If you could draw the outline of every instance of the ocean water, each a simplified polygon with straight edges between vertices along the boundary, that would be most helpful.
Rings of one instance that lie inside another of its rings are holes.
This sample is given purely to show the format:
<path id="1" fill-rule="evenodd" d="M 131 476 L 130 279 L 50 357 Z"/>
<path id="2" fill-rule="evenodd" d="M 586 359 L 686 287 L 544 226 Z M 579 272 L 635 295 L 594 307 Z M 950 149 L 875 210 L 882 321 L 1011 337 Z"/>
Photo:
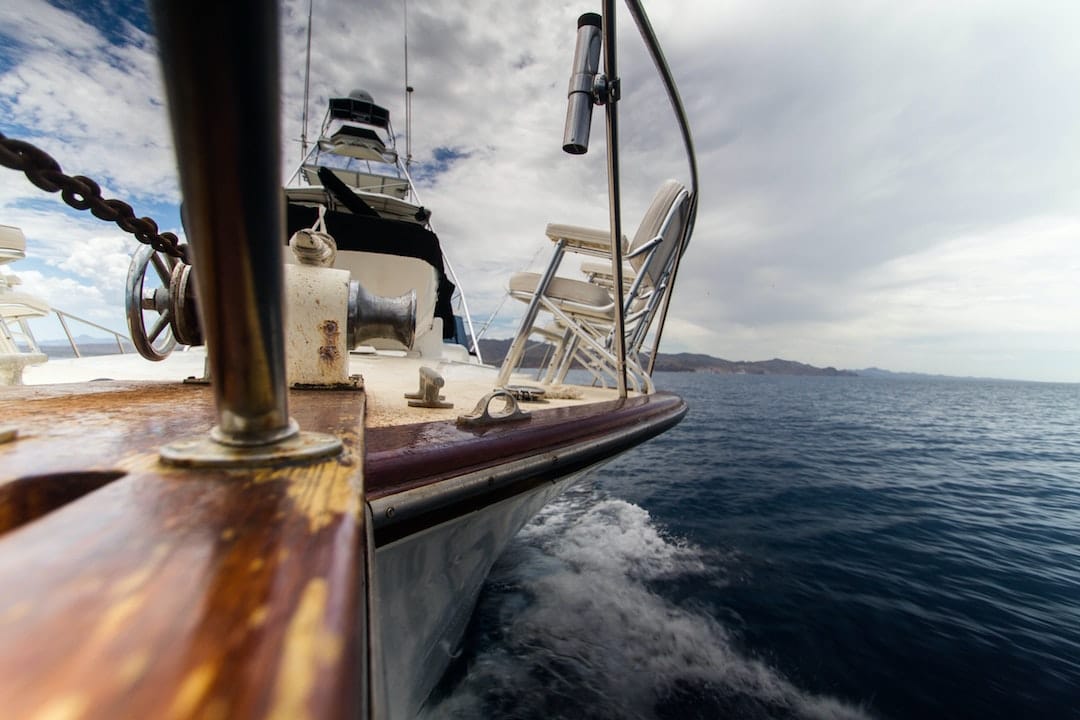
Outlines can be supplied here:
<path id="1" fill-rule="evenodd" d="M 461 651 L 425 711 L 430 718 L 1080 718 L 1080 386 L 1008 382 L 661 374 L 657 385 L 688 397 L 692 410 L 679 427 L 609 464 L 543 510 L 502 555 L 483 591 Z"/>

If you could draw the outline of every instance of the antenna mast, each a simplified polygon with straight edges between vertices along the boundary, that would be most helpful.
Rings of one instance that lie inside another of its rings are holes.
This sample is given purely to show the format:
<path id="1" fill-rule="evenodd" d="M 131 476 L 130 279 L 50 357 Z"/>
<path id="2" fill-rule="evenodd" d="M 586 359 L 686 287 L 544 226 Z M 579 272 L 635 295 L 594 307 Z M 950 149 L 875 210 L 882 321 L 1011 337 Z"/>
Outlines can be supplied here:
<path id="1" fill-rule="evenodd" d="M 406 125 L 405 129 L 406 141 L 406 162 L 405 160 L 406 172 L 410 168 L 412 159 L 411 146 L 411 141 L 412 95 L 414 88 L 409 84 L 408 71 L 408 9 L 407 11 L 408 0 L 404 0 L 404 60 L 405 82 L 405 103 Z"/>
<path id="2" fill-rule="evenodd" d="M 303 106 L 301 144 L 302 149 L 301 160 L 302 164 L 306 158 L 307 148 L 308 111 L 309 99 L 310 73 L 311 47 L 311 38 L 312 16 L 313 0 L 309 0 L 309 11 L 307 27 L 307 36 Z"/>

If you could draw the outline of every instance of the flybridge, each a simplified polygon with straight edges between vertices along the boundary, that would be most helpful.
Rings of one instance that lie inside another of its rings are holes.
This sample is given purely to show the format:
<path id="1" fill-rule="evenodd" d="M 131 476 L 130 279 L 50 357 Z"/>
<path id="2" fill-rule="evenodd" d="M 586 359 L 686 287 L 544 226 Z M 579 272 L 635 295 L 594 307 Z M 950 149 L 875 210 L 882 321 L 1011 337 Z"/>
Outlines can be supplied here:
<path id="1" fill-rule="evenodd" d="M 362 90 L 353 90 L 348 97 L 330 98 L 329 104 L 318 142 L 302 164 L 300 171 L 310 185 L 322 185 L 318 175 L 320 167 L 330 168 L 340 180 L 354 189 L 406 199 L 411 192 L 408 179 L 398 166 L 389 110 L 375 104 L 370 94 Z"/>
<path id="2" fill-rule="evenodd" d="M 331 119 L 338 119 L 362 123 L 384 128 L 389 128 L 389 111 L 375 104 L 371 96 L 363 90 L 353 90 L 348 97 L 340 98 L 331 98 L 329 102 L 329 110 Z"/>

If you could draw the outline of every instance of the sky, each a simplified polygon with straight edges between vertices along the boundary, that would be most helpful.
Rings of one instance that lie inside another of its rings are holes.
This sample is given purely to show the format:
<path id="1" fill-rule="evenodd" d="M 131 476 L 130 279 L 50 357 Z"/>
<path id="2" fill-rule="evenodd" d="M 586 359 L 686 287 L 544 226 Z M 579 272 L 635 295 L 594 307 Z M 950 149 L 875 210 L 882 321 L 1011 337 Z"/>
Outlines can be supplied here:
<path id="1" fill-rule="evenodd" d="M 1074 3 L 972 2 L 654 0 L 646 6 L 684 98 L 695 140 L 701 178 L 698 224 L 678 280 L 662 351 L 707 353 L 732 360 L 791 359 L 818 365 L 1080 383 L 1080 60 L 1080 6 Z M 409 83 L 414 86 L 412 146 L 420 192 L 480 327 L 497 311 L 486 337 L 510 337 L 525 306 L 505 298 L 506 279 L 513 270 L 542 268 L 551 253 L 545 223 L 608 226 L 602 112 L 595 113 L 590 153 L 571 157 L 560 150 L 577 15 L 599 9 L 594 2 L 487 0 L 442 4 L 413 0 L 408 5 Z M 111 1 L 10 0 L 0 5 L 0 133 L 39 144 L 70 173 L 87 175 L 166 229 L 179 231 L 177 179 L 151 24 L 142 5 Z M 0 223 L 23 228 L 31 257 L 14 267 L 27 289 L 66 311 L 123 330 L 123 284 L 134 239 L 34 188 L 21 174 L 0 167 Z M 328 99 L 362 87 L 390 110 L 398 132 L 404 131 L 403 3 L 395 1 L 314 0 L 309 136 L 316 133 Z M 658 184 L 670 176 L 688 183 L 687 163 L 663 92 L 626 11 L 619 9 L 624 227 L 634 229 Z M 282 180 L 291 175 L 300 158 L 307 0 L 282 3 Z"/>

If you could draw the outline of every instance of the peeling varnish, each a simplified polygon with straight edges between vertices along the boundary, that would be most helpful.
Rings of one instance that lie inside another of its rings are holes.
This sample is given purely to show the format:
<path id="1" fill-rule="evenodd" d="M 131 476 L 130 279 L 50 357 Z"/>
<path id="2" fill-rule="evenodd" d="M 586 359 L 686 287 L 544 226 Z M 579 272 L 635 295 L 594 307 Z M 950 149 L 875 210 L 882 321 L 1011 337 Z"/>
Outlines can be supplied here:
<path id="1" fill-rule="evenodd" d="M 361 504 L 358 500 L 351 480 L 354 470 L 333 460 L 315 465 L 280 469 L 256 470 L 252 476 L 257 484 L 278 481 L 286 482 L 286 494 L 300 513 L 307 518 L 310 532 L 315 533 L 334 522 L 335 518 L 350 512 L 358 515 Z"/>
<path id="2" fill-rule="evenodd" d="M 189 718 L 207 694 L 217 674 L 217 668 L 213 663 L 207 662 L 200 665 L 186 675 L 165 717 L 174 718 Z"/>
<path id="3" fill-rule="evenodd" d="M 137 612 L 147 599 L 143 596 L 133 595 L 117 602 L 109 607 L 96 626 L 87 645 L 91 647 L 103 646 L 109 644 L 120 632 L 127 620 Z"/>
<path id="4" fill-rule="evenodd" d="M 229 711 L 227 703 L 223 700 L 219 698 L 214 698 L 206 704 L 200 716 L 200 720 L 229 720 Z"/>
<path id="5" fill-rule="evenodd" d="M 148 452 L 140 452 L 122 456 L 116 463 L 116 467 L 130 474 L 147 474 L 162 475 L 179 474 L 176 469 L 161 462 L 159 453 L 155 450 Z"/>
<path id="6" fill-rule="evenodd" d="M 163 543 L 158 543 L 153 549 L 150 556 L 145 562 L 145 566 L 133 572 L 114 582 L 109 589 L 113 597 L 120 597 L 130 594 L 147 583 L 156 571 L 168 553 L 169 547 Z"/>
<path id="7" fill-rule="evenodd" d="M 269 615 L 269 609 L 267 605 L 260 605 L 249 615 L 248 622 L 248 626 L 252 629 L 256 629 L 265 623 L 267 618 Z"/>
<path id="8" fill-rule="evenodd" d="M 75 720 L 82 717 L 89 705 L 89 700 L 85 697 L 74 695 L 69 695 L 49 700 L 38 712 L 31 716 L 28 720 Z"/>
<path id="9" fill-rule="evenodd" d="M 5 623 L 13 623 L 18 622 L 28 615 L 31 609 L 31 605 L 29 601 L 23 601 L 12 605 L 7 608 L 0 617 L 0 622 Z"/>
<path id="10" fill-rule="evenodd" d="M 343 650 L 343 640 L 334 633 L 327 630 L 322 622 L 328 602 L 329 589 L 327 581 L 320 577 L 309 581 L 305 587 L 295 612 L 287 627 L 275 684 L 273 706 L 268 716 L 269 720 L 306 720 L 312 717 L 307 701 L 315 686 L 318 677 L 332 665 L 340 660 Z"/>
<path id="11" fill-rule="evenodd" d="M 148 650 L 141 650 L 127 656 L 119 665 L 117 669 L 117 676 L 121 683 L 126 686 L 131 686 L 141 678 L 149 664 L 150 657 Z"/>

